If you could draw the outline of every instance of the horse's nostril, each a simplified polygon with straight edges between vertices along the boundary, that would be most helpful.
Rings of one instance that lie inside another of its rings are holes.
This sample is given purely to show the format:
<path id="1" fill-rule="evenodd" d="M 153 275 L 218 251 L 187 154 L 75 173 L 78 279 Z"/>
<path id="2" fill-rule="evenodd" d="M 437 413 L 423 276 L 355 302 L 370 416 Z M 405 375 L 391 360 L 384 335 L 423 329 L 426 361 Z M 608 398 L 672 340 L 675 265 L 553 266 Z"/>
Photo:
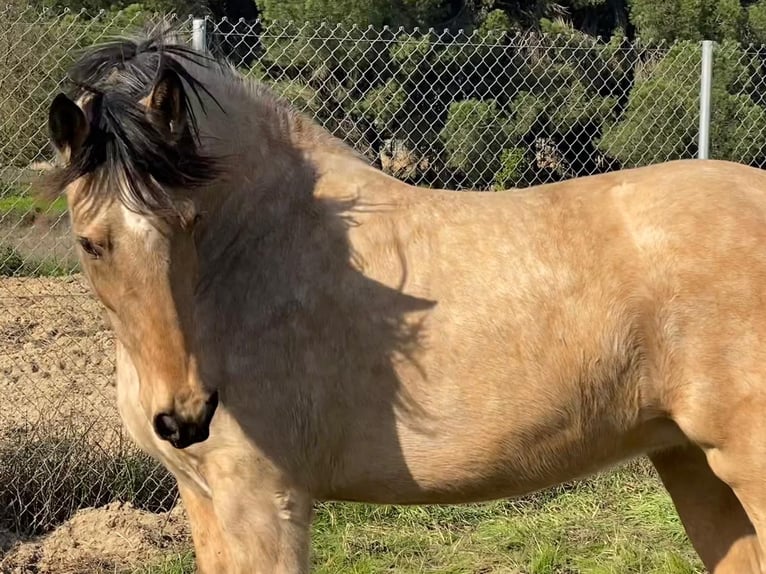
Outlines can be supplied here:
<path id="1" fill-rule="evenodd" d="M 174 417 L 166 413 L 159 413 L 154 420 L 154 430 L 160 438 L 173 442 L 179 440 L 180 436 L 180 428 L 178 423 Z"/>
<path id="2" fill-rule="evenodd" d="M 186 420 L 175 414 L 161 413 L 155 416 L 153 423 L 155 433 L 161 439 L 167 441 L 176 448 L 183 449 L 193 444 L 207 440 L 209 436 L 209 427 L 219 402 L 218 391 L 211 394 L 204 404 L 203 410 L 193 420 Z"/>

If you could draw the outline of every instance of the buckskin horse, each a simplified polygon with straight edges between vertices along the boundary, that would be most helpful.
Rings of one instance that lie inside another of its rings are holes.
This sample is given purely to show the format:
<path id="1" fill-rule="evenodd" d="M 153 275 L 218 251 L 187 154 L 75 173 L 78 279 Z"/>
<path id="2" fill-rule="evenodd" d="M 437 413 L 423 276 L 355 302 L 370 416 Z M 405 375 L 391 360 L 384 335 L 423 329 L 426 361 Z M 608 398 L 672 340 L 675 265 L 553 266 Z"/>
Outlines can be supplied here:
<path id="1" fill-rule="evenodd" d="M 134 439 L 175 475 L 191 525 L 200 573 L 304 573 L 310 570 L 310 530 L 315 500 L 408 504 L 457 504 L 524 495 L 646 454 L 654 464 L 704 565 L 717 574 L 766 572 L 766 172 L 723 161 L 676 161 L 503 192 L 461 192 L 413 187 L 383 173 L 320 125 L 228 65 L 159 36 L 93 45 L 68 71 L 73 88 L 50 101 L 49 128 L 59 167 L 49 173 L 43 189 L 66 195 L 84 275 L 108 315 L 116 337 L 118 404 L 122 419 Z"/>

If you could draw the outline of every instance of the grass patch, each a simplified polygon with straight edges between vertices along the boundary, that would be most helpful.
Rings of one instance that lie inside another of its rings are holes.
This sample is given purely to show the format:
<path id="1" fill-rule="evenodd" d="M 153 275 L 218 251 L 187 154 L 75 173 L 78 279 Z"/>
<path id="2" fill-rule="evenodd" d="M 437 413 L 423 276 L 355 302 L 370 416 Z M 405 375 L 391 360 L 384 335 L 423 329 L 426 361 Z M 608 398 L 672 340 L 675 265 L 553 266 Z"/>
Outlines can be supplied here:
<path id="1" fill-rule="evenodd" d="M 686 537 L 669 497 L 646 462 L 639 461 L 579 483 L 566 485 L 517 500 L 461 506 L 412 507 L 332 503 L 319 504 L 313 532 L 313 571 L 317 574 L 378 574 L 382 572 L 452 574 L 596 574 L 661 572 L 665 574 L 697 574 L 705 572 Z M 194 563 L 191 553 L 133 574 L 194 574 Z"/>
<path id="2" fill-rule="evenodd" d="M 6 245 L 0 245 L 0 276 L 9 277 L 51 277 L 71 275 L 79 269 L 77 262 L 71 261 L 61 260 L 53 258 L 43 258 L 25 257 L 16 248 Z"/>
<path id="3" fill-rule="evenodd" d="M 125 574 L 195 574 L 195 565 L 194 556 L 192 550 L 184 553 L 174 555 L 163 560 L 156 564 L 124 573 Z"/>
<path id="4" fill-rule="evenodd" d="M 647 464 L 634 464 L 574 485 L 567 485 L 518 500 L 452 507 L 374 507 L 363 505 L 323 504 L 318 512 L 314 534 L 314 566 L 317 574 L 353 573 L 368 574 L 383 572 L 412 573 L 493 573 L 558 574 L 591 573 L 595 574 L 661 572 L 668 574 L 695 574 L 704 571 L 688 541 L 670 500 Z"/>
<path id="5" fill-rule="evenodd" d="M 50 202 L 40 200 L 32 196 L 25 194 L 14 194 L 12 195 L 0 196 L 0 220 L 20 220 L 29 213 L 38 212 L 54 217 L 58 217 L 64 214 L 67 210 L 67 202 L 65 197 L 61 196 Z"/>
<path id="6" fill-rule="evenodd" d="M 59 428 L 55 435 L 19 431 L 12 441 L 7 439 L 0 443 L 0 525 L 23 535 L 41 535 L 69 518 L 81 508 L 102 506 L 116 500 L 130 502 L 137 508 L 154 512 L 163 512 L 171 509 L 176 499 L 176 485 L 172 477 L 151 458 L 132 447 L 122 447 L 115 453 L 110 453 L 83 439 L 83 433 Z"/>

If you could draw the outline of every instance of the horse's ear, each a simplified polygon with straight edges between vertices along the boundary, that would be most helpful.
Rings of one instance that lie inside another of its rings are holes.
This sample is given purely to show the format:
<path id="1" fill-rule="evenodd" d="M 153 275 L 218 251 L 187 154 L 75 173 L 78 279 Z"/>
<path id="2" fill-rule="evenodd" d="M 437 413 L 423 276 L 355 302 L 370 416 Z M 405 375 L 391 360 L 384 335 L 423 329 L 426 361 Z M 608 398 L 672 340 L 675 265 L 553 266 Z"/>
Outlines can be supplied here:
<path id="1" fill-rule="evenodd" d="M 169 69 L 165 69 L 155 84 L 147 100 L 148 107 L 154 121 L 172 137 L 176 139 L 182 134 L 186 123 L 185 93 L 182 81 L 177 73 Z"/>
<path id="2" fill-rule="evenodd" d="M 49 108 L 48 123 L 50 139 L 57 150 L 67 161 L 80 149 L 87 138 L 90 128 L 85 114 L 82 109 L 64 94 L 60 92 L 53 100 Z"/>

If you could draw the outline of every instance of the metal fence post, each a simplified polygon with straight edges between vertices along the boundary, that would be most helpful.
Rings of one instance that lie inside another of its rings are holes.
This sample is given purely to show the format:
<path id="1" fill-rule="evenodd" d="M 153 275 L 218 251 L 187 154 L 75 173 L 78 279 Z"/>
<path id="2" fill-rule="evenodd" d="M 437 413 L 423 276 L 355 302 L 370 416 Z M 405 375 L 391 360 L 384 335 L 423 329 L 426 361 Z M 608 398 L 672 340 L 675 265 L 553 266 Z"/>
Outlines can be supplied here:
<path id="1" fill-rule="evenodd" d="M 206 18 L 193 18 L 192 37 L 192 47 L 196 50 L 207 54 L 207 41 Z"/>
<path id="2" fill-rule="evenodd" d="M 702 57 L 700 91 L 700 107 L 698 153 L 698 159 L 708 159 L 709 155 L 711 110 L 711 99 L 713 64 L 713 41 L 707 40 L 702 41 Z"/>

